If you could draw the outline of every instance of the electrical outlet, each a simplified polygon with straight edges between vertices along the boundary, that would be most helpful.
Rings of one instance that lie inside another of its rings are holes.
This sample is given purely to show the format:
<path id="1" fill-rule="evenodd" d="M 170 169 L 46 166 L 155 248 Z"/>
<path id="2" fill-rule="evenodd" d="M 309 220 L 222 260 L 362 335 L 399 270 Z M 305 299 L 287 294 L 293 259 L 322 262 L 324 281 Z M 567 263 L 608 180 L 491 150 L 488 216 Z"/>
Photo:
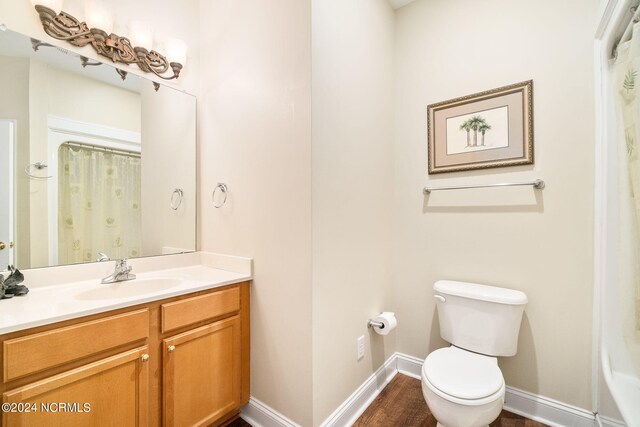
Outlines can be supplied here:
<path id="1" fill-rule="evenodd" d="M 362 360 L 360 359 L 364 358 L 365 352 L 365 336 L 363 335 L 357 339 L 357 360 Z"/>

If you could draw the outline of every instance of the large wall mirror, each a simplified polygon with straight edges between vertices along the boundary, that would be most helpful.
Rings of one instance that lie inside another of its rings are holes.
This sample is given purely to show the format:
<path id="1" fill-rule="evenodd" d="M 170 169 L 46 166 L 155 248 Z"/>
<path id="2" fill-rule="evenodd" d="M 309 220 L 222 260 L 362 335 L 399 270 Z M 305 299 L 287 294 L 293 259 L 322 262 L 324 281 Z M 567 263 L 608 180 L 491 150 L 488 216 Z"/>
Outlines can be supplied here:
<path id="1" fill-rule="evenodd" d="M 196 245 L 196 97 L 166 86 L 161 86 L 106 64 L 84 58 L 48 43 L 7 30 L 0 32 L 0 208 L 0 272 L 10 264 L 22 269 L 96 261 L 101 258 L 116 259 L 195 251 Z"/>

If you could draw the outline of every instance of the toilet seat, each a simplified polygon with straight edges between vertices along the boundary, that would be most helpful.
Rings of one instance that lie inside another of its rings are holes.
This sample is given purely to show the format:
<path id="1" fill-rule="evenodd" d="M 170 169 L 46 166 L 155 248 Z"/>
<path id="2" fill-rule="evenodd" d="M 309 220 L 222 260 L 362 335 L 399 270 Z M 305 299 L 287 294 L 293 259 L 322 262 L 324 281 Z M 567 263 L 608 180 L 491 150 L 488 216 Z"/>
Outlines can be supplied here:
<path id="1" fill-rule="evenodd" d="M 480 405 L 494 400 L 504 395 L 504 380 L 501 372 L 497 365 L 497 358 L 470 352 L 453 346 L 437 350 L 428 355 L 422 368 L 422 376 L 427 386 L 444 399 L 466 405 Z"/>

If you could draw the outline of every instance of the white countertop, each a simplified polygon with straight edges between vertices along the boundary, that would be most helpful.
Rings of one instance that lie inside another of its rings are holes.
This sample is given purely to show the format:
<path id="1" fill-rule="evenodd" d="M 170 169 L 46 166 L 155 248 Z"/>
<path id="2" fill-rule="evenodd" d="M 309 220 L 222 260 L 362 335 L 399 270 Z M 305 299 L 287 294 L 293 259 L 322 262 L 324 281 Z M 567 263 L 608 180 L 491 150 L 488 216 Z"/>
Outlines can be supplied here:
<path id="1" fill-rule="evenodd" d="M 93 278 L 63 284 L 58 276 L 50 281 L 55 284 L 48 286 L 41 283 L 30 286 L 29 280 L 30 276 L 36 278 L 39 274 L 29 274 L 30 270 L 25 270 L 25 284 L 31 289 L 27 295 L 4 300 L 0 300 L 0 334 L 7 333 L 140 304 L 250 280 L 251 276 L 251 260 L 237 258 L 230 263 L 225 261 L 224 256 L 199 253 L 178 258 L 178 268 L 151 269 L 149 260 L 139 262 L 142 271 L 136 272 L 135 264 L 137 260 L 131 260 L 129 264 L 134 267 L 132 273 L 136 274 L 136 279 L 112 284 L 101 284 L 99 275 Z M 236 268 L 232 271 L 211 266 L 217 264 L 226 267 L 239 264 L 244 268 Z M 172 264 L 170 256 L 161 257 L 161 263 L 166 266 Z M 51 277 L 57 275 L 56 267 L 48 269 Z M 66 270 L 66 275 L 74 266 L 66 266 L 57 271 Z M 145 289 L 140 292 L 135 289 L 136 285 Z"/>

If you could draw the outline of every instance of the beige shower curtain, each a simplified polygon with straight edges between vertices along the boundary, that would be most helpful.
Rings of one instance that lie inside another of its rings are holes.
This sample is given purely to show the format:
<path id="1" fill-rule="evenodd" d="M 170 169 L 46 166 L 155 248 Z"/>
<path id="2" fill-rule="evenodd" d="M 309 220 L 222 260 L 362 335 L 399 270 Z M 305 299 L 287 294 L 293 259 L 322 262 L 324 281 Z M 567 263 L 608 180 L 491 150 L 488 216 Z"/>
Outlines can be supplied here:
<path id="1" fill-rule="evenodd" d="M 619 235 L 618 256 L 619 266 L 618 273 L 619 305 L 621 312 L 623 338 L 637 372 L 640 376 L 640 24 L 635 24 L 632 39 L 618 47 L 617 58 L 614 65 L 615 75 L 614 82 L 619 114 L 622 119 L 618 150 L 618 176 L 619 215 L 618 219 Z"/>
<path id="2" fill-rule="evenodd" d="M 140 208 L 141 162 L 139 157 L 113 153 L 86 147 L 81 148 L 64 144 L 59 148 L 59 188 L 58 201 L 59 205 L 58 228 L 58 260 L 61 264 L 95 261 L 99 252 L 104 252 L 112 259 L 130 258 L 140 256 L 141 240 L 141 212 Z"/>

